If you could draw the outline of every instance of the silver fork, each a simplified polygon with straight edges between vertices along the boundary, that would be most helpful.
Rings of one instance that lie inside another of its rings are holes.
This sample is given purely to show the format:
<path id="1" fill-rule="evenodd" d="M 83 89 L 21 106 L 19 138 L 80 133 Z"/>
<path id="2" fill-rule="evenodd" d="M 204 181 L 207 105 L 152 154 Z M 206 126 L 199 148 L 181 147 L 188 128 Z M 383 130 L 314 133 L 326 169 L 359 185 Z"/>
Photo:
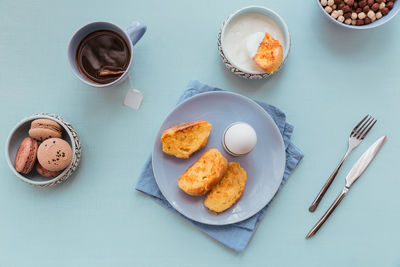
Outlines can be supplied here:
<path id="1" fill-rule="evenodd" d="M 378 121 L 369 115 L 367 115 L 355 126 L 350 135 L 348 141 L 348 148 L 346 153 L 334 171 L 328 179 L 309 208 L 309 212 L 314 212 L 318 206 L 321 200 L 325 194 L 327 190 L 335 178 L 342 166 L 345 161 L 351 152 L 359 145 L 375 124 Z"/>

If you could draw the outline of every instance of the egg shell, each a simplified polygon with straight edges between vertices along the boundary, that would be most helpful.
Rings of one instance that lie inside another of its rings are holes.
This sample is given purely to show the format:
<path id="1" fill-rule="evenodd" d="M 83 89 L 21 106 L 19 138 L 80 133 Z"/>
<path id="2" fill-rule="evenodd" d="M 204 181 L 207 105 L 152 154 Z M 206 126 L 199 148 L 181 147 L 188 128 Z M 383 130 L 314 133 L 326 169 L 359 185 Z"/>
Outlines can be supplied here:
<path id="1" fill-rule="evenodd" d="M 242 122 L 238 122 L 229 126 L 225 132 L 223 141 L 228 153 L 235 155 L 244 155 L 252 151 L 256 145 L 257 141 L 257 136 L 255 131 L 253 127 L 246 123 Z"/>

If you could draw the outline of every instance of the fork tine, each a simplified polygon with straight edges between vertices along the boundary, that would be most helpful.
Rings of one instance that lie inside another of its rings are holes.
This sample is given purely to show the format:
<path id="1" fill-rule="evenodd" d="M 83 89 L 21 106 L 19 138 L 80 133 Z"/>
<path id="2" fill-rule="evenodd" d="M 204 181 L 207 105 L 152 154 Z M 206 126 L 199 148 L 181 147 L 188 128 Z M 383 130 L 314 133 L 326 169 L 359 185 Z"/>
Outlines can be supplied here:
<path id="1" fill-rule="evenodd" d="M 370 114 L 369 116 L 368 114 L 366 120 L 363 120 L 363 124 L 362 122 L 361 125 L 355 129 L 354 128 L 354 132 L 352 136 L 352 137 L 356 137 L 363 128 L 363 126 L 364 128 L 367 122 L 368 124 L 368 122 L 371 118 Z"/>
<path id="2" fill-rule="evenodd" d="M 353 129 L 350 135 L 351 136 L 355 133 L 359 126 L 366 120 L 369 115 L 369 114 L 365 116 Z"/>
<path id="3" fill-rule="evenodd" d="M 355 134 L 354 137 L 356 137 L 358 140 L 362 134 L 369 126 L 373 121 L 374 120 L 373 117 L 370 116 L 363 124 L 358 130 Z"/>
<path id="4" fill-rule="evenodd" d="M 361 139 L 362 141 L 369 132 L 375 124 L 377 121 L 376 119 L 370 127 L 369 127 L 365 133 L 365 134 L 362 135 Z"/>

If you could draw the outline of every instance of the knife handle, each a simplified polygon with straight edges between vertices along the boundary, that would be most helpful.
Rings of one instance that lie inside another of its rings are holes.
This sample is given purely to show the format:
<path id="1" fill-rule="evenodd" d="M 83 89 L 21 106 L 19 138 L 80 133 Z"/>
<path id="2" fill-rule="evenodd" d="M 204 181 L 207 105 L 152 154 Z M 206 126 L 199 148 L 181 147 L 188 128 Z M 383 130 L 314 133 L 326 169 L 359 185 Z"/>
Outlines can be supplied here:
<path id="1" fill-rule="evenodd" d="M 318 231 L 327 220 L 329 217 L 340 203 L 345 196 L 348 191 L 348 188 L 345 187 L 343 190 L 321 218 L 310 231 L 307 235 L 306 237 L 307 239 L 311 237 L 317 233 Z"/>
<path id="2" fill-rule="evenodd" d="M 346 160 L 352 149 L 348 149 L 348 150 L 336 168 L 330 176 L 322 188 L 309 208 L 310 213 L 311 212 L 314 212 L 318 206 L 320 202 L 330 186 L 337 175 L 343 164 Z"/>

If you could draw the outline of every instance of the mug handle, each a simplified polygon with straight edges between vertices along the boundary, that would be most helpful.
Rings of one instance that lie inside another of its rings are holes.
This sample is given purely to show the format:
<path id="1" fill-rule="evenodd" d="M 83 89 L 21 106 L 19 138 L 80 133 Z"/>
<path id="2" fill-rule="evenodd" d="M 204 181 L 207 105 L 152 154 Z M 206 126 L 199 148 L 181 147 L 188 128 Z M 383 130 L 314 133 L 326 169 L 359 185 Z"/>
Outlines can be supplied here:
<path id="1" fill-rule="evenodd" d="M 127 33 L 131 41 L 133 46 L 139 41 L 146 31 L 147 27 L 146 25 L 139 21 L 133 21 L 129 27 L 127 29 Z"/>

